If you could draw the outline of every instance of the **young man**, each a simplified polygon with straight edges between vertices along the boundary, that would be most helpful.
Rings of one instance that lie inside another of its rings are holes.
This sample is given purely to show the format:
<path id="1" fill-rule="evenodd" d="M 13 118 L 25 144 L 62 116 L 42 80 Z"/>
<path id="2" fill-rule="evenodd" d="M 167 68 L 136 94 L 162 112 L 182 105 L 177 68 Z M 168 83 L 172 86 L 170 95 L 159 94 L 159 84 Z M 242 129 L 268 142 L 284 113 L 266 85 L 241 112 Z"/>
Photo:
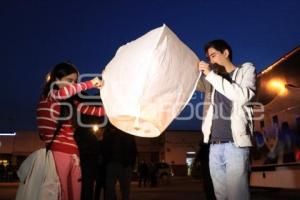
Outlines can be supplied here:
<path id="1" fill-rule="evenodd" d="M 256 78 L 254 66 L 250 63 L 246 63 L 238 67 L 232 63 L 232 51 L 230 46 L 223 40 L 214 40 L 205 45 L 204 50 L 209 62 L 200 61 L 198 65 L 199 70 L 203 72 L 198 84 L 198 90 L 205 92 L 205 101 L 204 103 L 202 128 L 205 144 L 210 142 L 209 165 L 215 193 L 217 199 L 242 200 L 250 199 L 248 179 L 249 157 L 249 147 L 252 146 L 251 141 L 251 137 L 253 130 L 253 125 L 252 118 L 253 114 L 252 109 L 249 103 L 254 99 L 256 87 Z"/>

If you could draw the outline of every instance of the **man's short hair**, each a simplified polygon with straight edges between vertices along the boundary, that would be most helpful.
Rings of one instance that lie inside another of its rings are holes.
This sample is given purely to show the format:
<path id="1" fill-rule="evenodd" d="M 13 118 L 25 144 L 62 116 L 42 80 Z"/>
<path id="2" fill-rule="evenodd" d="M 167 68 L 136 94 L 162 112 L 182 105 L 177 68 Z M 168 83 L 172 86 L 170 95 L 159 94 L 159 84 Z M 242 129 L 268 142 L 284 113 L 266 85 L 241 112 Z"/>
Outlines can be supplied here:
<path id="1" fill-rule="evenodd" d="M 218 40 L 213 40 L 211 41 L 206 44 L 205 43 L 204 50 L 204 51 L 206 55 L 209 48 L 213 48 L 222 53 L 227 49 L 229 52 L 229 58 L 231 62 L 232 60 L 232 56 L 233 58 L 232 51 L 232 50 L 230 46 L 226 41 L 221 39 L 216 39 Z"/>

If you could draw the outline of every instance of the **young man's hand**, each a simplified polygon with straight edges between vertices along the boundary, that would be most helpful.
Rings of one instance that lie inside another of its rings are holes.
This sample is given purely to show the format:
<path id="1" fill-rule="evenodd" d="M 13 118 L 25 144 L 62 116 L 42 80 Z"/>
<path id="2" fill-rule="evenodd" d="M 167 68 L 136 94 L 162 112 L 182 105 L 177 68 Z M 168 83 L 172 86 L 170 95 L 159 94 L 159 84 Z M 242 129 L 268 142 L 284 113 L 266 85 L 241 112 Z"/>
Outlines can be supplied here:
<path id="1" fill-rule="evenodd" d="M 206 76 L 211 70 L 211 69 L 208 63 L 207 63 L 203 61 L 199 61 L 198 66 L 199 71 L 203 71 L 201 72 Z"/>

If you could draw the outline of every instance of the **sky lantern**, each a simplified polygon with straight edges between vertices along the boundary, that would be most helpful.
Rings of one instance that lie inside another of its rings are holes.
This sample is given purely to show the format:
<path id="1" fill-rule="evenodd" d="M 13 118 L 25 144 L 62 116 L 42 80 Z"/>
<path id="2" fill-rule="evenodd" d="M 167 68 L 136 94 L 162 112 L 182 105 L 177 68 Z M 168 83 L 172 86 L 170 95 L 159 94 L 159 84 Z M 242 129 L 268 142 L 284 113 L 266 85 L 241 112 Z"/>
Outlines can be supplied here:
<path id="1" fill-rule="evenodd" d="M 197 82 L 200 76 L 197 66 L 198 58 L 194 52 L 188 47 L 165 25 L 164 25 L 149 32 L 135 40 L 120 47 L 117 51 L 114 57 L 108 64 L 103 72 L 104 86 L 101 90 L 101 97 L 108 117 L 111 123 L 118 128 L 130 134 L 143 137 L 154 137 L 159 136 L 180 113 L 192 96 L 195 90 Z"/>

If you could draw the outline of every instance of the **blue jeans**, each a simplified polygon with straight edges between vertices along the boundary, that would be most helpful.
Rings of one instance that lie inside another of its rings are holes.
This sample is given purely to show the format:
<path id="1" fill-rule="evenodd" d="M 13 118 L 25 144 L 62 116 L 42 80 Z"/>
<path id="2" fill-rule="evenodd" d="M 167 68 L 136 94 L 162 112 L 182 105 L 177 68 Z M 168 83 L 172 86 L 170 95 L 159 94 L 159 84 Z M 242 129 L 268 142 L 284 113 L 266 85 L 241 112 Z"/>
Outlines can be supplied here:
<path id="1" fill-rule="evenodd" d="M 230 143 L 218 144 L 210 144 L 209 163 L 210 171 L 215 193 L 216 198 L 219 200 L 226 200 L 224 199 L 233 200 L 246 200 L 250 199 L 249 188 L 248 176 L 249 168 L 249 147 L 240 148 L 235 146 L 231 141 Z"/>

